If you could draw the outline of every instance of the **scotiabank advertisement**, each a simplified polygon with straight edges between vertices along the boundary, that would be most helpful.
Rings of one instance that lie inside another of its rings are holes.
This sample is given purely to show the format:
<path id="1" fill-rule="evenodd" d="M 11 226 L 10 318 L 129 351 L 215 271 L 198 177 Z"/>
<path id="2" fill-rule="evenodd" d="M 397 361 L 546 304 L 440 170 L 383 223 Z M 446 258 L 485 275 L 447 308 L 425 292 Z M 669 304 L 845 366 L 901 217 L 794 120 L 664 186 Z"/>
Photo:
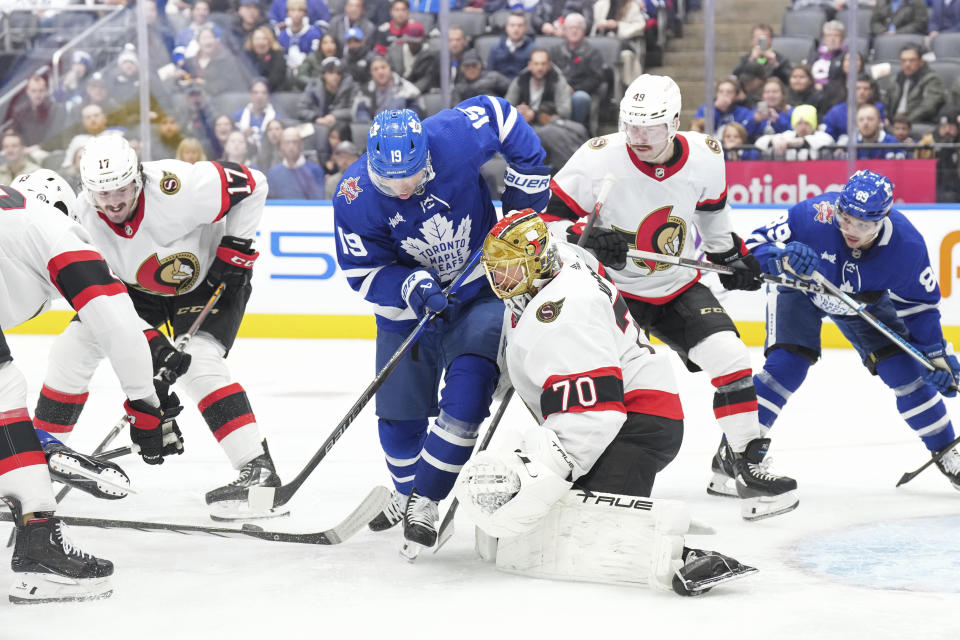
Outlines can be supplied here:
<path id="1" fill-rule="evenodd" d="M 726 176 L 728 184 L 728 198 L 731 204 L 793 204 L 828 191 L 838 191 L 845 183 L 849 175 L 846 161 L 780 162 L 759 162 L 726 162 Z M 936 160 L 866 160 L 856 162 L 856 169 L 869 169 L 889 177 L 895 186 L 894 195 L 897 203 L 927 203 L 936 201 Z"/>

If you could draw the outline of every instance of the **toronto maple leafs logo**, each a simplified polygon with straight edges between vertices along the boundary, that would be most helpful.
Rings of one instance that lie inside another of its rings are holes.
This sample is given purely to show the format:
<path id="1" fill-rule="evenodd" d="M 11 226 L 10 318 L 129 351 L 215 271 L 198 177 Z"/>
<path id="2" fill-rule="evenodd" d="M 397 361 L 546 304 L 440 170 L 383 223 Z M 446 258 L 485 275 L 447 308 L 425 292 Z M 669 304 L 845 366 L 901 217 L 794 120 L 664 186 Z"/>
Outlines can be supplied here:
<path id="1" fill-rule="evenodd" d="M 861 291 L 861 278 L 858 264 L 845 261 L 841 272 L 842 282 L 839 289 L 849 293 L 855 293 Z"/>
<path id="2" fill-rule="evenodd" d="M 423 222 L 419 230 L 423 239 L 409 237 L 401 242 L 401 248 L 423 267 L 435 270 L 442 281 L 446 281 L 461 267 L 468 257 L 470 248 L 471 219 L 465 216 L 454 231 L 454 223 L 438 212 Z"/>
<path id="3" fill-rule="evenodd" d="M 337 197 L 341 196 L 345 198 L 349 204 L 358 197 L 363 190 L 358 184 L 359 178 L 355 177 L 343 179 L 338 192 Z"/>
<path id="4" fill-rule="evenodd" d="M 818 222 L 825 224 L 831 224 L 835 210 L 835 206 L 833 204 L 826 202 L 818 202 L 813 205 L 816 212 L 814 219 Z"/>

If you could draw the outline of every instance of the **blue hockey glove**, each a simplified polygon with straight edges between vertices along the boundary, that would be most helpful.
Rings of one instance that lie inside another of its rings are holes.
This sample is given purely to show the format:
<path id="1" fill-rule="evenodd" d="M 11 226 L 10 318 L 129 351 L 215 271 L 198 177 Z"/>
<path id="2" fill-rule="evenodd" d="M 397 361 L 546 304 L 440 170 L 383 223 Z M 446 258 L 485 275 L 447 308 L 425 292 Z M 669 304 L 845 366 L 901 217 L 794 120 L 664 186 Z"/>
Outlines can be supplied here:
<path id="1" fill-rule="evenodd" d="M 440 286 L 430 273 L 424 270 L 416 270 L 409 275 L 402 284 L 401 294 L 405 302 L 414 312 L 418 319 L 422 319 L 428 312 L 439 313 L 447 309 L 448 301 Z"/>
<path id="2" fill-rule="evenodd" d="M 550 166 L 507 166 L 504 177 L 505 190 L 501 197 L 503 212 L 515 211 L 519 211 L 529 208 L 539 213 L 545 210 L 549 201 L 550 195 L 549 185 L 550 181 Z"/>
<path id="3" fill-rule="evenodd" d="M 772 251 L 768 261 L 768 272 L 776 274 L 785 274 L 789 276 L 798 276 L 804 278 L 809 278 L 819 265 L 820 259 L 816 251 L 810 247 L 800 242 L 790 242 L 783 248 L 771 246 Z"/>
<path id="4" fill-rule="evenodd" d="M 933 386 L 945 397 L 956 397 L 960 383 L 960 362 L 954 353 L 952 344 L 943 342 L 937 344 L 920 348 L 937 369 L 925 373 L 924 381 Z"/>

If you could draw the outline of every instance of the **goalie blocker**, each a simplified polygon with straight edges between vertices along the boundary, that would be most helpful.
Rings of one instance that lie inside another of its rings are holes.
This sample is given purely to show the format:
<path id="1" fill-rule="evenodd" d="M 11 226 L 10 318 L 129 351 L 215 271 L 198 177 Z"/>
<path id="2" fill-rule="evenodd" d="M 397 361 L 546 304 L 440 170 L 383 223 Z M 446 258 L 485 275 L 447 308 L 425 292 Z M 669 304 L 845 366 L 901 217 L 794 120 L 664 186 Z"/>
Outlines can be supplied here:
<path id="1" fill-rule="evenodd" d="M 758 570 L 716 552 L 686 547 L 685 534 L 713 534 L 712 528 L 692 521 L 686 507 L 681 502 L 573 489 L 572 484 L 519 451 L 511 453 L 482 451 L 464 467 L 455 489 L 458 499 L 477 526 L 477 551 L 484 560 L 494 562 L 501 571 L 542 578 L 630 585 L 645 585 L 689 596 L 700 595 L 722 583 L 746 576 Z"/>

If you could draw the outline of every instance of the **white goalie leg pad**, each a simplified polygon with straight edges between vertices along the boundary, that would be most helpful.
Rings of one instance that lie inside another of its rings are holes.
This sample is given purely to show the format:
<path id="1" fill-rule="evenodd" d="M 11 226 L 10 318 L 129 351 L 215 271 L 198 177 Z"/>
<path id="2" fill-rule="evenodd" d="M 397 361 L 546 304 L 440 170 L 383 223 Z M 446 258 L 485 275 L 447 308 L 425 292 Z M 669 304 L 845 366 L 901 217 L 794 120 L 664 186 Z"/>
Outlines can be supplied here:
<path id="1" fill-rule="evenodd" d="M 9 592 L 9 601 L 18 604 L 33 604 L 70 601 L 82 601 L 107 598 L 112 595 L 112 583 L 110 577 L 83 579 L 77 579 L 57 574 L 29 572 L 27 573 L 14 573 L 14 581 Z"/>
<path id="2" fill-rule="evenodd" d="M 683 504 L 675 501 L 647 499 L 615 494 L 590 493 L 577 490 L 568 492 L 533 529 L 523 534 L 498 540 L 496 561 L 498 569 L 508 572 L 543 578 L 630 585 L 648 585 L 661 589 L 669 589 L 675 571 L 680 567 L 685 534 L 691 529 L 690 517 Z"/>

